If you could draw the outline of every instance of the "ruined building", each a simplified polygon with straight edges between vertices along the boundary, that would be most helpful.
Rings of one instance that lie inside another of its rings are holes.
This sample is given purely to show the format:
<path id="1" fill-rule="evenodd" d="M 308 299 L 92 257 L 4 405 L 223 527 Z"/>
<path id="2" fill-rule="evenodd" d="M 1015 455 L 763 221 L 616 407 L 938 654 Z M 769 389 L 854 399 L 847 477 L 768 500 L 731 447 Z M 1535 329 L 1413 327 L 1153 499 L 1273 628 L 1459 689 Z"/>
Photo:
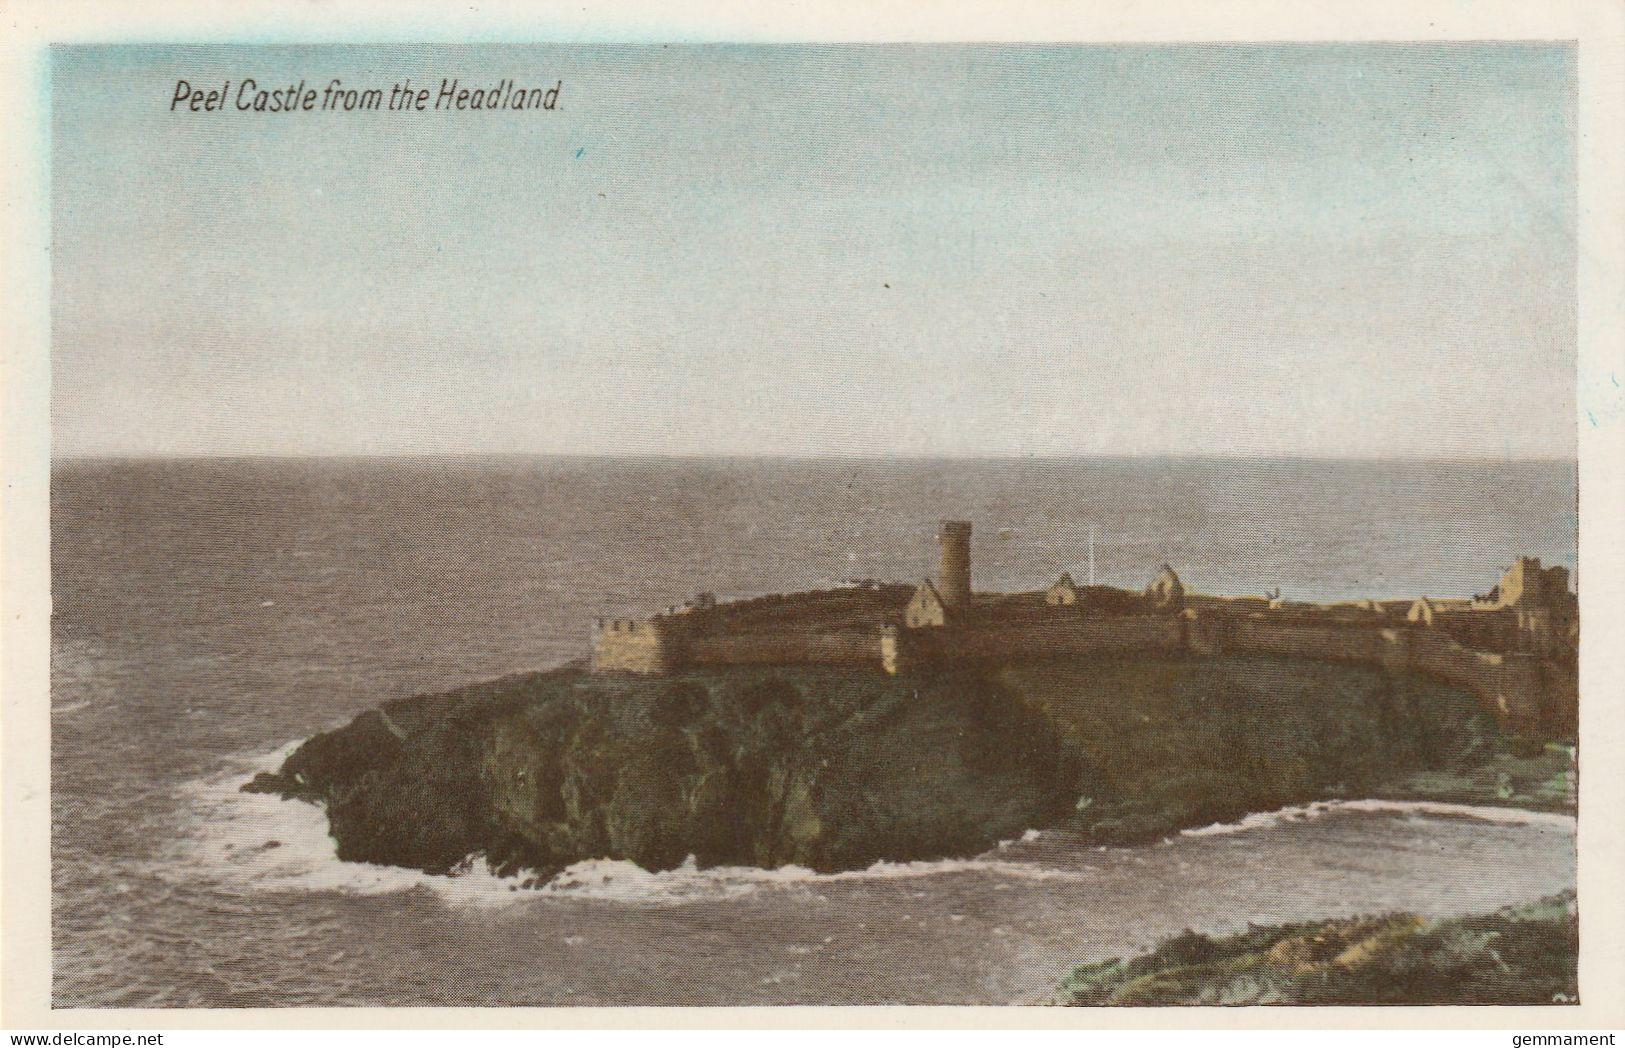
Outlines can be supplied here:
<path id="1" fill-rule="evenodd" d="M 971 599 L 971 558 L 970 547 L 972 524 L 965 521 L 943 521 L 938 532 L 940 548 L 940 586 L 938 592 L 941 599 L 948 607 L 959 609 L 969 606 Z"/>
<path id="2" fill-rule="evenodd" d="M 719 602 L 710 593 L 646 619 L 599 619 L 593 635 L 592 670 L 604 673 L 670 674 L 688 668 L 726 665 L 820 663 L 866 666 L 892 674 L 925 671 L 959 662 L 1029 659 L 1103 652 L 1258 654 L 1350 661 L 1427 674 L 1465 688 L 1480 698 L 1513 731 L 1551 735 L 1573 732 L 1577 701 L 1577 602 L 1563 567 L 1544 568 L 1533 558 L 1519 558 L 1489 593 L 1476 597 L 1318 604 L 1286 601 L 1274 596 L 1238 597 L 1190 593 L 1171 566 L 1163 563 L 1141 593 L 1108 586 L 1080 586 L 1066 573 L 1045 590 L 981 594 L 972 589 L 970 522 L 944 520 L 939 529 L 940 575 L 913 586 L 869 582 L 834 589 Z"/>

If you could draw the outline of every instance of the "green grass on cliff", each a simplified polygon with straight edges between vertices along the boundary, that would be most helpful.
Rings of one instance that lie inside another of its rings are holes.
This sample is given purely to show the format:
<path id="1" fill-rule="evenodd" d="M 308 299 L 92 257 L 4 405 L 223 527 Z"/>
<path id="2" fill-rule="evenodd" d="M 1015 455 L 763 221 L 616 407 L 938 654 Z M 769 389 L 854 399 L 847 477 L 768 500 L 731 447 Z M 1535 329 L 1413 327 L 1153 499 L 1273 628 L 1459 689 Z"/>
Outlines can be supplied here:
<path id="1" fill-rule="evenodd" d="M 1577 1001 L 1578 924 L 1571 893 L 1490 914 L 1434 920 L 1403 914 L 1249 928 L 1238 934 L 1214 938 L 1189 931 L 1165 941 L 1146 955 L 1078 967 L 1065 981 L 1056 996 L 1057 1003 L 1076 1006 L 1279 1005 L 1536 1005 Z"/>
<path id="2" fill-rule="evenodd" d="M 994 673 L 994 682 L 1049 718 L 1078 754 L 1081 765 L 1077 821 L 1096 841 L 1122 843 L 1149 839 L 1181 828 L 1234 819 L 1244 814 L 1330 796 L 1426 795 L 1417 775 L 1461 776 L 1501 754 L 1505 745 L 1491 716 L 1466 692 L 1423 677 L 1389 674 L 1377 668 L 1290 658 L 1189 656 L 1158 659 L 1122 656 L 1011 665 Z M 1460 800 L 1495 801 L 1494 793 L 1467 785 Z"/>

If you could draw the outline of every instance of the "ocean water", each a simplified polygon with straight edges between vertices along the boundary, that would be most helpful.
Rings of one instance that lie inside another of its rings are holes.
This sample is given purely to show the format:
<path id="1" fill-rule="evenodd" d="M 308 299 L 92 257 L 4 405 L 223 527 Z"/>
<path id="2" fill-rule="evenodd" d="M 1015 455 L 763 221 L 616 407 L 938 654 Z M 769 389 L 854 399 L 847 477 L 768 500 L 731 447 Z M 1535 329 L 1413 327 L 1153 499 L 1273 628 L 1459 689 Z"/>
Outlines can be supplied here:
<path id="1" fill-rule="evenodd" d="M 1443 914 L 1495 908 L 1574 885 L 1574 821 L 1562 815 L 1351 802 L 1270 813 L 1148 847 L 1102 850 L 1036 832 L 979 857 L 823 876 L 796 869 L 645 872 L 621 862 L 586 862 L 540 890 L 478 872 L 454 879 L 337 862 L 319 810 L 235 789 L 303 738 L 389 698 L 582 657 L 594 615 L 645 613 L 707 589 L 726 597 L 827 585 L 844 578 L 916 579 L 935 570 L 934 525 L 943 516 L 975 521 L 975 584 L 988 590 L 1044 586 L 1063 569 L 1084 578 L 1091 526 L 1099 581 L 1141 587 L 1165 559 L 1197 590 L 1327 598 L 1481 593 L 1519 553 L 1575 568 L 1573 465 L 1174 460 L 955 462 L 506 459 L 67 461 L 53 471 L 52 791 L 53 999 L 60 1006 L 1024 1003 L 1041 1000 L 1071 965 L 1144 947 L 1174 932 L 1400 908 Z"/>

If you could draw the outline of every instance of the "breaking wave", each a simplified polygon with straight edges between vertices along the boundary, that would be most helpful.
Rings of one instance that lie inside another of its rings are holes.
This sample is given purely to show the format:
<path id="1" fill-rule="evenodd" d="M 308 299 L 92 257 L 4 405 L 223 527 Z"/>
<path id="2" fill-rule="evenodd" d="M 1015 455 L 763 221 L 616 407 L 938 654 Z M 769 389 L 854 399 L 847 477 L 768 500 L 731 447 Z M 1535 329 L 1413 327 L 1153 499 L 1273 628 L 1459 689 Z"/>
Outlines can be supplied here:
<path id="1" fill-rule="evenodd" d="M 257 772 L 275 770 L 300 743 L 298 739 L 271 753 L 234 761 L 219 774 L 187 785 L 182 808 L 189 816 L 175 845 L 161 858 L 157 874 L 168 880 L 210 880 L 241 891 L 375 895 L 415 891 L 429 892 L 454 906 L 503 906 L 527 901 L 580 900 L 659 906 L 727 899 L 766 891 L 812 893 L 845 883 L 971 875 L 984 875 L 1003 882 L 1085 882 L 1095 877 L 1106 852 L 1124 855 L 1136 849 L 1057 846 L 1036 829 L 971 858 L 876 863 L 864 869 L 823 874 L 801 866 L 699 868 L 692 857 L 675 869 L 653 873 L 629 861 L 601 858 L 575 863 L 548 880 L 493 875 L 481 855 L 471 855 L 455 873 L 440 875 L 398 867 L 341 861 L 321 807 L 268 794 L 241 792 L 240 785 Z M 1261 831 L 1347 812 L 1467 818 L 1491 822 L 1573 828 L 1573 816 L 1517 809 L 1428 802 L 1339 799 L 1248 815 L 1238 821 L 1185 830 L 1180 836 L 1194 838 Z"/>
<path id="2" fill-rule="evenodd" d="M 337 858 L 336 843 L 328 834 L 326 814 L 317 806 L 272 795 L 242 792 L 239 787 L 257 772 L 276 770 L 301 742 L 297 740 L 269 754 L 231 761 L 221 773 L 186 785 L 182 790 L 181 811 L 186 820 L 179 828 L 179 838 L 160 859 L 159 875 L 168 879 L 208 879 L 249 891 L 338 891 L 356 894 L 381 894 L 415 888 L 424 874 L 394 867 L 343 862 Z"/>
<path id="3" fill-rule="evenodd" d="M 275 771 L 300 743 L 296 740 L 272 753 L 234 761 L 222 773 L 191 783 L 183 790 L 186 819 L 179 841 L 163 856 L 155 873 L 168 880 L 212 880 L 242 891 L 335 892 L 358 896 L 426 890 L 455 905 L 505 905 L 524 900 L 583 899 L 646 905 L 667 905 L 724 899 L 765 891 L 815 891 L 822 885 L 865 880 L 885 880 L 979 873 L 1027 881 L 1086 879 L 1091 873 L 1087 868 L 1060 869 L 995 856 L 1012 845 L 1037 840 L 1038 831 L 1029 830 L 1017 841 L 1002 841 L 998 849 L 976 858 L 905 862 L 879 862 L 865 869 L 822 874 L 801 866 L 699 868 L 692 856 L 676 869 L 652 873 L 628 861 L 603 858 L 575 863 L 544 882 L 536 878 L 496 876 L 479 855 L 473 855 L 453 874 L 439 875 L 399 867 L 340 861 L 323 810 L 316 805 L 266 794 L 241 792 L 241 785 L 259 771 Z"/>
<path id="4" fill-rule="evenodd" d="M 1234 822 L 1214 824 L 1182 831 L 1181 836 L 1188 837 L 1214 836 L 1262 830 L 1348 812 L 1470 819 L 1493 823 L 1571 828 L 1576 824 L 1572 814 L 1538 811 L 1516 808 L 1428 801 L 1405 801 L 1374 799 L 1351 799 L 1313 802 L 1309 804 L 1250 814 Z"/>

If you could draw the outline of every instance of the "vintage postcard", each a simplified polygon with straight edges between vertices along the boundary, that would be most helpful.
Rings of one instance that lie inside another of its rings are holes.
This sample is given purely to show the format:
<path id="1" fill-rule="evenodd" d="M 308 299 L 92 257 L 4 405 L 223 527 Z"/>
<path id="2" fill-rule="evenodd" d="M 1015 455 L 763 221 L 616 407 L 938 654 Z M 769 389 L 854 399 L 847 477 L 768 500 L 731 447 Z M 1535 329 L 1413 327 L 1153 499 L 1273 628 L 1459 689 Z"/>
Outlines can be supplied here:
<path id="1" fill-rule="evenodd" d="M 394 1009 L 613 1009 L 658 1006 L 972 1006 L 1106 1024 L 1136 1009 L 1232 1008 L 1241 1021 L 1388 1022 L 1403 1005 L 1406 1024 L 1509 1022 L 1528 1029 L 1617 1022 L 1617 799 L 1619 699 L 1600 652 L 1618 638 L 1620 381 L 1618 324 L 1617 125 L 1588 103 L 1620 58 L 1581 39 L 1599 4 L 1549 32 L 1154 34 L 637 31 L 372 34 L 72 33 L 34 42 L 34 73 L 46 283 L 30 301 L 45 341 L 11 349 L 9 477 L 36 496 L 31 567 L 8 557 L 8 655 L 49 675 L 6 679 L 7 834 L 42 833 L 6 855 L 7 904 L 35 891 L 33 960 L 6 968 L 11 1006 L 80 1026 L 138 1009 L 148 1023 L 284 1023 L 344 1008 L 386 1025 Z"/>

